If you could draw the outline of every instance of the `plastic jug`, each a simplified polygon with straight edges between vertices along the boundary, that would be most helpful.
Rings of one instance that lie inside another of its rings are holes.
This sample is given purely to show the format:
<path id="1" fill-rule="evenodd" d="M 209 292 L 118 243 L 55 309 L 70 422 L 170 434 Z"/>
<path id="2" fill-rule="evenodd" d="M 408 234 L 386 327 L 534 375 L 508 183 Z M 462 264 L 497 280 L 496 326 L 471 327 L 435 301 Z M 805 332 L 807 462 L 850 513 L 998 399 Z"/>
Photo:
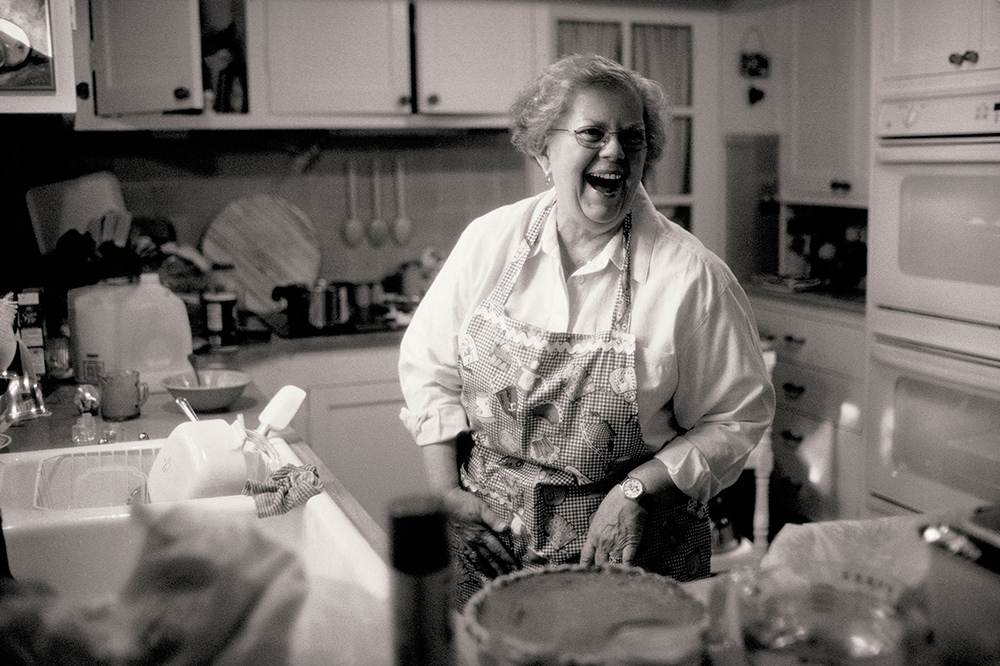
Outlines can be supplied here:
<path id="1" fill-rule="evenodd" d="M 78 383 L 97 384 L 103 372 L 117 372 L 120 368 L 119 328 L 118 317 L 123 300 L 134 290 L 126 278 L 122 278 L 69 290 L 67 297 L 75 376 Z"/>
<path id="2" fill-rule="evenodd" d="M 161 284 L 157 273 L 145 273 L 122 301 L 118 318 L 120 345 L 119 363 L 121 368 L 138 370 L 141 380 L 148 385 L 150 393 L 165 392 L 162 380 L 172 375 L 193 371 L 187 357 L 192 353 L 192 334 L 185 304 L 178 296 Z"/>

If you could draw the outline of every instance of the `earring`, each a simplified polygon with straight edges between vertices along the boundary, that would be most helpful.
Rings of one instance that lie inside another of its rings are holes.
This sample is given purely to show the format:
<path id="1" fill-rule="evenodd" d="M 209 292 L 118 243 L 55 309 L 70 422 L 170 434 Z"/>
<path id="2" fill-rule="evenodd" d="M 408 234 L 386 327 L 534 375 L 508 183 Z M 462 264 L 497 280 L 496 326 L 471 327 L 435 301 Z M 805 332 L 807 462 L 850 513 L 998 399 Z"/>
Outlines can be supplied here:
<path id="1" fill-rule="evenodd" d="M 552 181 L 551 174 L 547 169 L 545 172 L 544 170 L 545 180 L 547 184 L 552 184 Z"/>

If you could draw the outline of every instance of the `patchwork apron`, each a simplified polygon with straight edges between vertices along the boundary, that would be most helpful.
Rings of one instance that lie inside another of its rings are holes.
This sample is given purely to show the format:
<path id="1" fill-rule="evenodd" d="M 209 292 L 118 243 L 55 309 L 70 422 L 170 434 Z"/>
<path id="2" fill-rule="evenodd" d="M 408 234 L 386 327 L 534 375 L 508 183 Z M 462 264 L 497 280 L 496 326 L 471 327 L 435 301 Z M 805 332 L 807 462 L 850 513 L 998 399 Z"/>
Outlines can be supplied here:
<path id="1" fill-rule="evenodd" d="M 593 515 L 605 496 L 631 469 L 653 457 L 641 437 L 636 400 L 635 337 L 630 331 L 631 303 L 631 214 L 622 225 L 624 260 L 610 328 L 591 335 L 552 332 L 507 317 L 506 302 L 555 202 L 551 203 L 534 219 L 515 256 L 486 300 L 480 304 L 459 339 L 459 374 L 463 385 L 462 401 L 470 420 L 472 447 L 460 457 L 461 486 L 477 495 L 512 527 L 500 537 L 524 568 L 577 562 Z M 636 565 L 684 581 L 709 575 L 711 542 L 707 506 L 693 499 L 677 505 L 657 508 L 647 515 L 643 538 L 636 556 Z M 463 604 L 489 578 L 462 544 L 456 542 L 454 548 L 459 604 Z"/>

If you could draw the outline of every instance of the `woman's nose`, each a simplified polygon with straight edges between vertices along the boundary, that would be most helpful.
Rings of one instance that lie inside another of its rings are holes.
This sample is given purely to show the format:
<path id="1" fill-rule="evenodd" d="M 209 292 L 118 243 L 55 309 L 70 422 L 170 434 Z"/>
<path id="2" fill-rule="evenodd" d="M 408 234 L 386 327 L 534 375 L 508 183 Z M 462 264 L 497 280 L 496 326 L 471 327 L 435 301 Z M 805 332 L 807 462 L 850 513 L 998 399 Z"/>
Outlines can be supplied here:
<path id="1" fill-rule="evenodd" d="M 609 133 L 605 138 L 605 142 L 599 152 L 602 156 L 619 158 L 625 156 L 626 152 L 619 140 L 617 133 Z"/>

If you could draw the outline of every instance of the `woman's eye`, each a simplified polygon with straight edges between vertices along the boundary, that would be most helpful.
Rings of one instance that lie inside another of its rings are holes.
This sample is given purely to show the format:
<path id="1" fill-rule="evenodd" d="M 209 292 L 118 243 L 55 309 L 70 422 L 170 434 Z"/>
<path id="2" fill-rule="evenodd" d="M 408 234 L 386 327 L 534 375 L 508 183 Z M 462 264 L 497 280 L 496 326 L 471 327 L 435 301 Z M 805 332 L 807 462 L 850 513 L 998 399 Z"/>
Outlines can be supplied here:
<path id="1" fill-rule="evenodd" d="M 632 146 L 637 146 L 645 143 L 645 139 L 644 132 L 637 130 L 633 130 L 629 131 L 620 132 L 619 137 L 623 145 Z"/>
<path id="2" fill-rule="evenodd" d="M 602 141 L 605 135 L 604 129 L 596 128 L 591 128 L 582 128 L 577 131 L 578 135 L 585 140 L 596 142 Z"/>

